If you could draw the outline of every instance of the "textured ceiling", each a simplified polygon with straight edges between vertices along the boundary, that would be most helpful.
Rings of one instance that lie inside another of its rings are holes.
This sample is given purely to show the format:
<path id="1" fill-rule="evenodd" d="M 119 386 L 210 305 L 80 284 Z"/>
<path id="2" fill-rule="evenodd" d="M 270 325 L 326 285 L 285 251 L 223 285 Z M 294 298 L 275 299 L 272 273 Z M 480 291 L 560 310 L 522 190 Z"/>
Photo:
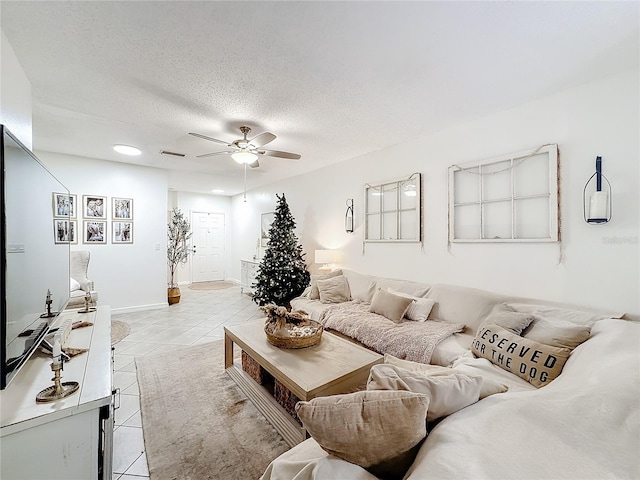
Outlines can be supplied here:
<path id="1" fill-rule="evenodd" d="M 240 138 L 239 125 L 249 125 L 255 135 L 268 130 L 278 136 L 267 148 L 302 154 L 298 161 L 261 157 L 261 168 L 248 170 L 249 189 L 441 130 L 453 124 L 519 104 L 639 65 L 639 2 L 169 2 L 16 2 L 1 0 L 1 26 L 33 87 L 33 149 L 171 169 L 170 188 L 200 192 L 222 187 L 227 195 L 243 191 L 243 169 L 227 156 L 198 159 L 195 155 L 224 150 L 224 146 L 187 135 L 191 131 L 230 141 Z M 115 142 L 139 146 L 144 154 L 132 160 L 111 151 Z M 159 155 L 163 149 L 187 154 L 183 159 Z"/>

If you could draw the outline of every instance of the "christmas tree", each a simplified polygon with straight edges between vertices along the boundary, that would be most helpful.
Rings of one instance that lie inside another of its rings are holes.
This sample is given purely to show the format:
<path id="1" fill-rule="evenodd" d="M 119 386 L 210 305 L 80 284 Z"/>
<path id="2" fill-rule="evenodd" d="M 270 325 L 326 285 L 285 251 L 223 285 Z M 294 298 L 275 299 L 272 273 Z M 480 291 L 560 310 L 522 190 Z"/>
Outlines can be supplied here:
<path id="1" fill-rule="evenodd" d="M 272 303 L 283 306 L 289 306 L 290 300 L 301 294 L 310 282 L 310 275 L 307 269 L 302 248 L 294 232 L 296 224 L 283 193 L 280 197 L 276 194 L 278 200 L 274 220 L 271 225 L 268 234 L 269 240 L 265 254 L 258 268 L 253 299 L 260 306 Z"/>

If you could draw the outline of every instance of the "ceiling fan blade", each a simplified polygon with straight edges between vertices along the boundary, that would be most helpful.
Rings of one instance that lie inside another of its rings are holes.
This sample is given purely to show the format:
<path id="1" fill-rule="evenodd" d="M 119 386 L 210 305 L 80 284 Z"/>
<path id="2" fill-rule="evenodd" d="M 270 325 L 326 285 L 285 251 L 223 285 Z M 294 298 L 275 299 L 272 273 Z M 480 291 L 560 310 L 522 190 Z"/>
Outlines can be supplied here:
<path id="1" fill-rule="evenodd" d="M 274 157 L 290 159 L 296 160 L 301 158 L 301 155 L 292 153 L 272 150 L 261 150 L 257 153 L 264 155 Z"/>
<path id="2" fill-rule="evenodd" d="M 276 135 L 273 134 L 269 132 L 265 132 L 248 141 L 250 144 L 257 148 L 267 144 L 275 139 L 276 139 Z"/>
<path id="3" fill-rule="evenodd" d="M 260 166 L 258 161 L 257 158 L 254 162 L 249 164 L 249 167 L 254 168 L 256 168 Z"/>
<path id="4" fill-rule="evenodd" d="M 232 145 L 227 142 L 223 141 L 210 137 L 201 134 L 195 133 L 190 133 L 192 132 L 188 133 L 193 136 L 201 138 L 207 140 L 226 145 L 226 146 L 230 146 Z"/>
<path id="5" fill-rule="evenodd" d="M 202 158 L 220 155 L 225 155 L 234 153 L 237 151 L 233 150 L 235 151 L 230 151 L 216 152 L 200 155 L 196 156 L 196 158 Z"/>

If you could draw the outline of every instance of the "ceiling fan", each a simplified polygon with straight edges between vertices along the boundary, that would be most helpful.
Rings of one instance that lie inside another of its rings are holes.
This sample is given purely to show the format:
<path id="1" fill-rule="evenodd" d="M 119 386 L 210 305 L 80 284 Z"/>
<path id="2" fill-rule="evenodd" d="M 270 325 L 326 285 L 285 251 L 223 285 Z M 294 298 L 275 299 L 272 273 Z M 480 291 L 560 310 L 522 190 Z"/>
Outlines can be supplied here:
<path id="1" fill-rule="evenodd" d="M 247 135 L 252 131 L 248 126 L 241 126 L 240 129 L 244 137 L 230 143 L 197 133 L 189 133 L 190 135 L 221 144 L 234 149 L 231 150 L 198 155 L 197 158 L 201 158 L 220 155 L 231 155 L 236 163 L 247 165 L 253 168 L 259 167 L 258 156 L 266 156 L 290 159 L 296 160 L 302 157 L 297 154 L 281 151 L 260 149 L 261 147 L 274 140 L 277 136 L 269 132 L 262 133 L 251 139 L 247 139 Z"/>

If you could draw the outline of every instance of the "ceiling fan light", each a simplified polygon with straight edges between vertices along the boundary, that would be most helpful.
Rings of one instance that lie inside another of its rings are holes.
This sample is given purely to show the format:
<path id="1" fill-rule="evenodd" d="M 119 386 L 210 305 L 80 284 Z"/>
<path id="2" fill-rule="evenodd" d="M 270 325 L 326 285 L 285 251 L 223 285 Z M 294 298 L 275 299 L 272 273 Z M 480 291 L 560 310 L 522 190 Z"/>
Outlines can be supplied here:
<path id="1" fill-rule="evenodd" d="M 231 154 L 233 160 L 239 164 L 250 164 L 254 162 L 258 157 L 257 155 L 247 151 L 241 151 Z"/>

